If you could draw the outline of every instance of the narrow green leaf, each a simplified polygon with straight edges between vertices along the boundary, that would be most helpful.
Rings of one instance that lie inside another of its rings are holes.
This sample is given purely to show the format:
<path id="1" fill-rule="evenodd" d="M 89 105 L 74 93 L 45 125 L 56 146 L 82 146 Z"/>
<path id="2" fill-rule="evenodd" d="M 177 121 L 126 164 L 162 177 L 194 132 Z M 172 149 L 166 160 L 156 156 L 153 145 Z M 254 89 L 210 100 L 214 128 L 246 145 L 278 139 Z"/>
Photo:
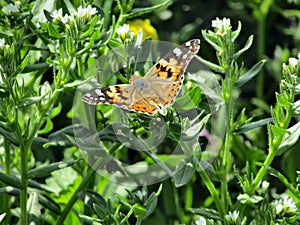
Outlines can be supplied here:
<path id="1" fill-rule="evenodd" d="M 26 66 L 23 71 L 24 73 L 33 72 L 31 71 L 45 70 L 49 68 L 49 64 L 45 63 L 37 63 L 35 64 L 31 64 Z"/>
<path id="2" fill-rule="evenodd" d="M 223 218 L 221 217 L 219 212 L 213 209 L 205 208 L 192 208 L 188 209 L 188 211 L 194 214 L 201 215 L 206 218 L 209 218 L 217 220 L 222 220 Z"/>
<path id="3" fill-rule="evenodd" d="M 55 38 L 60 39 L 65 38 L 56 30 L 55 25 L 51 24 L 53 23 L 48 23 L 48 29 L 49 35 Z"/>
<path id="4" fill-rule="evenodd" d="M 262 60 L 257 63 L 242 76 L 239 78 L 235 84 L 238 87 L 240 87 L 247 83 L 247 82 L 258 74 L 261 70 L 266 61 L 264 58 L 263 60 Z"/>
<path id="5" fill-rule="evenodd" d="M 203 115 L 202 114 L 201 112 L 198 116 L 191 121 L 190 120 L 190 124 L 186 126 L 184 124 L 183 126 L 184 131 L 183 131 L 181 136 L 181 140 L 186 141 L 193 139 L 199 135 L 201 131 L 205 126 L 209 119 L 211 115 L 209 114 L 205 116 L 199 121 L 198 122 L 199 118 Z"/>
<path id="6" fill-rule="evenodd" d="M 21 73 L 28 64 L 29 59 L 29 55 L 25 55 L 27 56 L 25 57 L 17 68 L 11 76 L 12 77 L 16 77 L 17 75 Z"/>
<path id="7" fill-rule="evenodd" d="M 60 101 L 59 103 L 56 107 L 52 108 L 51 112 L 49 116 L 50 119 L 51 117 L 51 119 L 55 117 L 60 114 L 60 113 L 62 109 L 62 104 Z"/>
<path id="8" fill-rule="evenodd" d="M 285 97 L 278 93 L 274 93 L 276 94 L 276 102 L 277 102 L 279 106 L 283 107 L 287 107 L 291 104 Z"/>
<path id="9" fill-rule="evenodd" d="M 271 130 L 275 137 L 284 135 L 288 133 L 288 132 L 287 130 L 273 125 L 272 127 L 271 125 Z"/>
<path id="10" fill-rule="evenodd" d="M 289 190 L 290 191 L 295 195 L 293 196 L 297 196 L 299 201 L 300 199 L 300 191 L 296 189 L 286 177 L 278 171 L 273 168 L 270 166 L 261 165 L 261 166 L 265 166 L 265 167 L 267 170 L 267 172 L 275 177 L 277 177 Z"/>
<path id="11" fill-rule="evenodd" d="M 298 123 L 288 129 L 288 131 L 285 135 L 282 142 L 279 147 L 277 154 L 277 155 L 281 155 L 283 153 L 292 146 L 299 140 L 300 132 L 300 122 L 298 122 Z"/>
<path id="12" fill-rule="evenodd" d="M 233 31 L 232 34 L 232 42 L 234 42 L 239 35 L 242 27 L 242 25 L 240 21 L 238 21 L 238 26 L 237 30 Z"/>
<path id="13" fill-rule="evenodd" d="M 47 165 L 43 165 L 39 167 L 32 169 L 28 171 L 28 178 L 32 178 L 49 176 L 52 172 L 58 170 L 68 167 L 72 166 L 78 162 L 78 160 L 70 160 L 68 161 L 52 163 Z"/>
<path id="14" fill-rule="evenodd" d="M 192 157 L 188 160 L 186 159 L 182 159 L 179 163 L 176 170 L 179 168 L 180 168 L 180 170 L 176 172 L 175 177 L 174 175 L 175 185 L 177 188 L 182 186 L 188 183 L 192 177 L 195 172 L 197 165 L 197 161 L 196 157 Z"/>
<path id="15" fill-rule="evenodd" d="M 69 88 L 77 87 L 78 86 L 88 82 L 92 79 L 90 77 L 89 79 L 83 80 L 75 80 L 75 81 L 64 85 L 63 87 L 64 89 Z"/>
<path id="16" fill-rule="evenodd" d="M 167 0 L 161 3 L 150 7 L 140 8 L 132 9 L 128 15 L 128 18 L 131 18 L 140 16 L 145 14 L 150 13 L 158 9 L 165 7 L 170 3 L 171 3 L 171 0 Z"/>
<path id="17" fill-rule="evenodd" d="M 14 132 L 12 132 L 12 130 L 8 127 L 10 126 L 6 126 L 5 123 L 0 122 L 0 134 L 5 138 L 11 143 L 15 146 L 19 147 L 19 142 Z"/>
<path id="18" fill-rule="evenodd" d="M 45 16 L 49 23 L 50 22 L 51 23 L 53 19 L 52 15 L 50 14 L 52 13 L 44 9 L 43 11 Z"/>
<path id="19" fill-rule="evenodd" d="M 48 194 L 43 193 L 39 195 L 39 203 L 52 212 L 56 215 L 60 215 L 61 213 L 60 205 L 53 200 Z"/>
<path id="20" fill-rule="evenodd" d="M 38 102 L 45 97 L 43 96 L 36 96 L 38 97 L 33 97 L 22 99 L 17 107 L 18 108 L 28 107 L 29 106 Z"/>
<path id="21" fill-rule="evenodd" d="M 82 224 L 91 225 L 103 225 L 103 220 L 94 218 L 89 216 L 79 214 L 78 217 L 79 217 Z"/>
<path id="22" fill-rule="evenodd" d="M 264 126 L 269 123 L 273 122 L 273 119 L 271 118 L 267 118 L 257 121 L 246 124 L 242 126 L 238 129 L 234 131 L 234 132 L 238 134 L 247 132 L 248 131 L 259 127 Z"/>
<path id="23" fill-rule="evenodd" d="M 225 73 L 224 69 L 220 66 L 204 59 L 201 57 L 196 55 L 195 58 L 196 58 L 201 62 L 206 65 L 211 69 L 219 73 L 223 74 Z"/>
<path id="24" fill-rule="evenodd" d="M 211 32 L 209 32 L 209 33 L 204 30 L 202 30 L 202 35 L 207 42 L 218 52 L 222 51 L 222 46 L 221 48 L 219 44 L 219 40 L 217 36 L 217 35 Z"/>
<path id="25" fill-rule="evenodd" d="M 2 181 L 2 182 L 7 184 L 11 186 L 19 189 L 23 189 L 23 185 L 21 183 L 20 179 L 17 178 L 11 175 L 3 174 L 5 173 L 0 172 L 0 181 Z"/>
<path id="26" fill-rule="evenodd" d="M 89 40 L 89 42 L 87 46 L 86 46 L 82 49 L 75 53 L 77 54 L 74 55 L 79 56 L 85 53 L 89 50 L 91 49 L 91 48 L 94 44 L 95 39 L 97 35 L 97 34 L 95 31 L 92 36 Z"/>
<path id="27" fill-rule="evenodd" d="M 237 59 L 240 55 L 250 48 L 253 42 L 253 35 L 251 35 L 246 42 L 245 46 L 234 54 L 233 57 L 233 59 Z"/>

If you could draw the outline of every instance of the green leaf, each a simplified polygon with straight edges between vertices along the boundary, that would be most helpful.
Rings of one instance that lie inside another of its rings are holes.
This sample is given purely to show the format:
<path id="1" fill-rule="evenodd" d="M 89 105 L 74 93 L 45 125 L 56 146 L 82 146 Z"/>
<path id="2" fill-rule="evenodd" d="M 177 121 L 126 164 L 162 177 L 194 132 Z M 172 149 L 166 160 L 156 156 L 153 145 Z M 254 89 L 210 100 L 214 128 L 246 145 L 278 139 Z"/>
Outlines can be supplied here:
<path id="1" fill-rule="evenodd" d="M 68 160 L 70 161 L 51 163 L 53 164 L 43 165 L 38 167 L 30 170 L 28 172 L 28 178 L 44 177 L 48 176 L 54 171 L 62 169 L 68 167 L 72 166 L 78 162 L 78 160 Z"/>
<path id="2" fill-rule="evenodd" d="M 178 170 L 179 167 L 180 169 L 180 170 L 176 172 L 175 177 L 174 175 L 175 185 L 177 188 L 182 186 L 188 183 L 192 177 L 195 172 L 197 165 L 197 161 L 196 157 L 192 157 L 188 160 L 186 159 L 182 159 L 177 166 L 176 170 Z"/>
<path id="3" fill-rule="evenodd" d="M 276 137 L 284 135 L 288 132 L 287 130 L 279 127 L 277 127 L 273 125 L 271 125 L 271 127 L 270 127 L 272 132 L 274 135 Z"/>
<path id="4" fill-rule="evenodd" d="M 88 45 L 86 46 L 82 49 L 77 52 L 76 52 L 75 56 L 78 57 L 90 50 L 94 44 L 95 38 L 97 37 L 97 33 L 95 31 L 92 36 L 89 40 Z"/>
<path id="5" fill-rule="evenodd" d="M 48 63 L 38 63 L 34 64 L 31 64 L 26 66 L 23 71 L 25 73 L 36 71 L 42 70 L 46 70 L 50 67 Z"/>
<path id="6" fill-rule="evenodd" d="M 276 93 L 276 102 L 277 102 L 279 106 L 284 107 L 288 107 L 291 103 L 282 95 L 278 93 Z"/>
<path id="7" fill-rule="evenodd" d="M 269 166 L 265 166 L 265 167 L 267 170 L 267 172 L 275 177 L 277 177 L 289 190 L 290 191 L 295 195 L 293 196 L 297 196 L 299 201 L 300 199 L 300 191 L 296 189 L 286 177 L 278 171 L 273 168 Z M 260 165 L 263 166 L 265 165 Z"/>
<path id="8" fill-rule="evenodd" d="M 39 203 L 56 215 L 60 215 L 61 213 L 60 205 L 53 200 L 48 194 L 44 193 L 40 193 L 39 198 Z"/>
<path id="9" fill-rule="evenodd" d="M 45 180 L 48 189 L 50 189 L 52 193 L 58 196 L 60 193 L 69 189 L 69 186 L 74 185 L 75 181 L 80 178 L 79 177 L 78 173 L 71 167 L 66 167 L 66 168 L 54 171 L 50 174 L 53 175 Z"/>
<path id="10" fill-rule="evenodd" d="M 238 134 L 247 132 L 248 131 L 259 127 L 264 126 L 269 123 L 273 122 L 273 119 L 271 118 L 267 118 L 257 121 L 246 124 L 242 126 L 238 129 L 234 131 L 234 132 Z"/>
<path id="11" fill-rule="evenodd" d="M 194 57 L 196 58 L 201 62 L 206 65 L 211 69 L 219 73 L 223 74 L 225 73 L 224 69 L 220 66 L 204 59 L 197 55 Z"/>
<path id="12" fill-rule="evenodd" d="M 248 39 L 244 47 L 238 51 L 233 55 L 233 59 L 235 60 L 236 59 L 243 53 L 250 48 L 253 42 L 253 35 L 251 35 Z"/>
<path id="13" fill-rule="evenodd" d="M 41 128 L 38 132 L 38 134 L 46 134 L 50 132 L 53 128 L 53 123 L 51 119 L 47 117 L 46 120 L 46 124 L 42 130 Z"/>
<path id="14" fill-rule="evenodd" d="M 132 9 L 128 15 L 128 18 L 131 18 L 140 16 L 145 14 L 150 13 L 158 9 L 168 6 L 169 3 L 171 3 L 171 0 L 167 0 L 159 4 L 149 7 L 140 8 Z"/>
<path id="15" fill-rule="evenodd" d="M 201 215 L 206 218 L 211 218 L 217 220 L 219 220 L 224 219 L 220 216 L 219 212 L 213 209 L 205 208 L 192 208 L 188 209 L 188 211 L 194 214 Z"/>
<path id="16" fill-rule="evenodd" d="M 65 37 L 61 35 L 56 29 L 56 27 L 59 27 L 52 24 L 53 23 L 48 23 L 48 29 L 49 35 L 55 38 L 60 39 L 64 38 Z"/>
<path id="17" fill-rule="evenodd" d="M 15 146 L 19 147 L 19 142 L 14 132 L 14 129 L 13 129 L 8 125 L 6 123 L 0 122 L 0 134 L 5 138 L 11 143 Z"/>
<path id="18" fill-rule="evenodd" d="M 258 74 L 261 70 L 266 61 L 267 60 L 262 60 L 257 63 L 242 76 L 241 76 L 235 84 L 235 86 L 240 87 L 247 83 L 247 82 Z"/>
<path id="19" fill-rule="evenodd" d="M 211 115 L 209 114 L 205 116 L 199 121 L 200 117 L 202 116 L 203 112 L 202 112 L 195 118 L 191 121 L 189 121 L 186 117 L 183 121 L 183 126 L 182 126 L 184 130 L 182 133 L 181 138 L 181 140 L 185 141 L 193 139 L 198 136 L 200 135 L 200 133 L 205 126 L 209 119 Z"/>
<path id="20" fill-rule="evenodd" d="M 16 77 L 17 75 L 21 73 L 28 64 L 29 59 L 29 55 L 26 55 L 26 56 L 18 66 L 16 70 L 14 72 L 10 77 L 13 78 L 11 77 Z"/>
<path id="21" fill-rule="evenodd" d="M 21 183 L 20 179 L 15 177 L 15 176 L 5 174 L 1 172 L 0 173 L 0 181 L 2 181 L 2 182 L 18 189 L 23 189 L 23 185 Z"/>
<path id="22" fill-rule="evenodd" d="M 197 108 L 197 106 L 201 98 L 201 91 L 199 87 L 195 87 L 186 95 L 181 96 L 176 98 L 175 104 L 174 104 L 176 109 L 182 111 L 186 111 Z"/>
<path id="23" fill-rule="evenodd" d="M 20 108 L 27 107 L 40 101 L 45 97 L 43 96 L 39 96 L 35 97 L 31 97 L 22 99 L 17 107 L 18 108 Z"/>
<path id="24" fill-rule="evenodd" d="M 51 112 L 49 116 L 50 119 L 51 117 L 51 119 L 57 116 L 61 112 L 62 108 L 62 104 L 60 101 L 57 106 L 53 108 L 52 108 Z"/>
<path id="25" fill-rule="evenodd" d="M 89 79 L 81 80 L 75 80 L 74 82 L 68 83 L 63 86 L 64 89 L 76 87 L 85 83 L 89 82 L 91 79 L 90 77 Z"/>
<path id="26" fill-rule="evenodd" d="M 45 16 L 49 23 L 50 22 L 51 23 L 53 19 L 52 15 L 50 14 L 52 13 L 44 9 L 43 11 Z"/>
<path id="27" fill-rule="evenodd" d="M 232 38 L 231 39 L 233 43 L 239 35 L 242 27 L 242 25 L 240 21 L 238 21 L 238 26 L 237 30 L 233 31 L 232 34 Z"/>
<path id="28" fill-rule="evenodd" d="M 219 44 L 220 42 L 219 38 L 215 33 L 208 31 L 210 32 L 208 32 L 204 30 L 202 30 L 202 35 L 205 40 L 218 52 L 221 52 L 222 50 L 222 46 L 221 48 Z"/>
<path id="29" fill-rule="evenodd" d="M 277 155 L 281 155 L 283 153 L 292 146 L 299 140 L 300 132 L 300 122 L 298 122 L 298 123 L 289 128 L 287 133 L 285 135 L 282 142 L 279 147 L 277 154 Z"/>
<path id="30" fill-rule="evenodd" d="M 91 225 L 103 225 L 103 220 L 94 218 L 89 216 L 79 214 L 78 217 L 79 217 L 82 224 Z"/>

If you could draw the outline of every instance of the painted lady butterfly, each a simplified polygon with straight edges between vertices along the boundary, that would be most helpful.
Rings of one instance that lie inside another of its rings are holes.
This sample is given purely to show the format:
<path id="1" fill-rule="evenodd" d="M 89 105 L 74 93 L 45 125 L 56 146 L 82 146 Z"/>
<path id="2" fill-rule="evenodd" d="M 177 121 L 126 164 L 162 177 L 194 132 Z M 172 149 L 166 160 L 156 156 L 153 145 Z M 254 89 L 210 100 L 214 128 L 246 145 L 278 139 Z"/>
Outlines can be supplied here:
<path id="1" fill-rule="evenodd" d="M 83 95 L 82 100 L 86 103 L 93 105 L 100 104 L 111 104 L 116 105 L 125 109 L 147 114 L 154 115 L 159 109 L 164 109 L 172 105 L 182 86 L 184 78 L 184 73 L 190 61 L 197 53 L 200 47 L 200 39 L 193 39 L 174 49 L 163 57 L 148 71 L 144 77 L 133 75 L 130 78 L 130 84 L 124 84 L 99 88 Z"/>

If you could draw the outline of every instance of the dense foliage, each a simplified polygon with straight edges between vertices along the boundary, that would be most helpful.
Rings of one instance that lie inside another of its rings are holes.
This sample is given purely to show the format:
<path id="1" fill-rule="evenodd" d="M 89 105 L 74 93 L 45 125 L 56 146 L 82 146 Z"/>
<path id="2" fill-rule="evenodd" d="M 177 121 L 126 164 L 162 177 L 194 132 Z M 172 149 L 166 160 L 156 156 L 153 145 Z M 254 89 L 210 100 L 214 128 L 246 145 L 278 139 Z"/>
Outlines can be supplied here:
<path id="1" fill-rule="evenodd" d="M 300 128 L 300 58 L 299 49 L 300 13 L 298 1 L 247 0 L 207 1 L 190 0 L 186 1 L 92 0 L 87 1 L 73 0 L 31 0 L 11 1 L 0 1 L 0 212 L 0 224 L 167 224 L 252 224 L 300 224 L 300 144 L 299 140 Z M 128 111 L 109 105 L 88 106 L 81 101 L 81 95 L 94 88 L 129 83 L 131 74 L 143 76 L 163 54 L 175 47 L 169 43 L 181 44 L 191 39 L 201 39 L 200 51 L 190 64 L 186 72 L 183 87 L 172 107 L 161 110 L 154 116 Z"/>

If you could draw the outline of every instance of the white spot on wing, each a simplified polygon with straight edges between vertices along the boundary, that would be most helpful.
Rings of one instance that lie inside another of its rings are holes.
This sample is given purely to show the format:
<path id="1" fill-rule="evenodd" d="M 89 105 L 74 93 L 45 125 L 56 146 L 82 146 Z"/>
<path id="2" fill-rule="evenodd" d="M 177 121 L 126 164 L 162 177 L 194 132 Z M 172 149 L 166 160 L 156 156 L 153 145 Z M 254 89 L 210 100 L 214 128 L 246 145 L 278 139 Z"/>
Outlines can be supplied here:
<path id="1" fill-rule="evenodd" d="M 179 48 L 175 48 L 173 51 L 173 52 L 177 57 L 181 55 L 182 53 L 182 52 Z"/>

